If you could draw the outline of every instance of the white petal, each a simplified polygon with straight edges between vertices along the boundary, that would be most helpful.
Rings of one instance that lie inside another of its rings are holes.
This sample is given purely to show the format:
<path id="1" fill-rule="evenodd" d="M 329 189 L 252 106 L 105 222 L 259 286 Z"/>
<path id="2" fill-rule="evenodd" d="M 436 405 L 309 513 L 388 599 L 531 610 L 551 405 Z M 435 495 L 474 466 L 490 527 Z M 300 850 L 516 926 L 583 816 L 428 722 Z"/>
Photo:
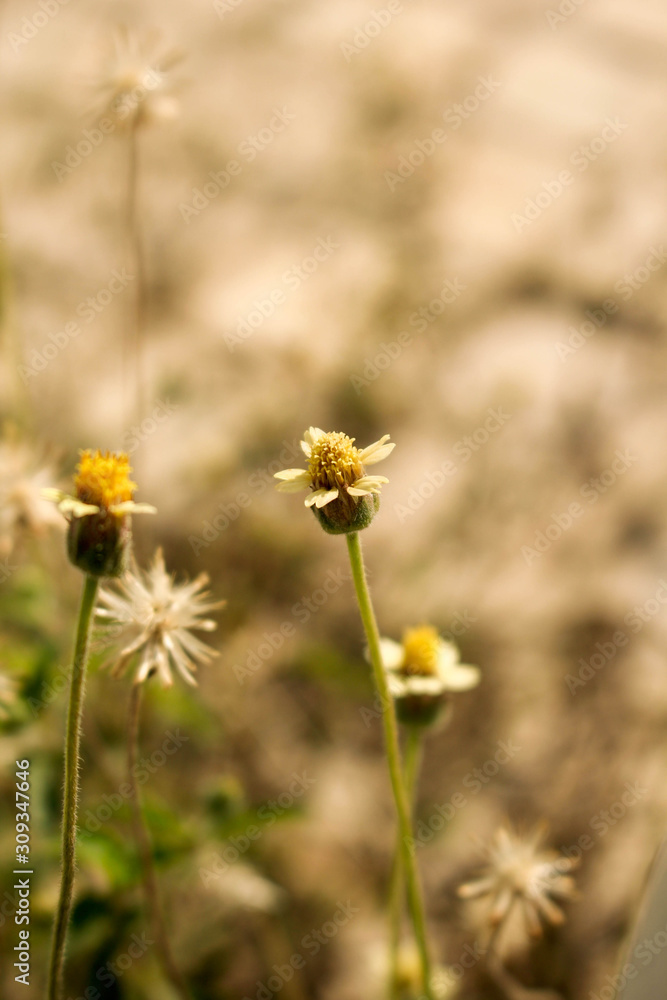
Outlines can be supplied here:
<path id="1" fill-rule="evenodd" d="M 367 490 L 360 489 L 355 487 L 347 487 L 346 491 L 349 495 L 356 496 L 365 496 L 370 495 L 371 491 Z"/>
<path id="2" fill-rule="evenodd" d="M 378 476 L 364 476 L 354 482 L 353 486 L 354 488 L 372 492 L 378 491 L 382 485 L 388 483 L 389 481 L 386 477 Z"/>
<path id="3" fill-rule="evenodd" d="M 389 456 L 395 447 L 395 443 L 384 444 L 391 436 L 387 434 L 366 448 L 361 452 L 360 457 L 362 464 L 369 465 L 376 464 Z"/>
<path id="4" fill-rule="evenodd" d="M 114 504 L 109 507 L 109 512 L 116 514 L 148 513 L 157 514 L 157 509 L 153 506 L 146 503 L 136 503 L 133 501 L 125 501 L 118 504 Z"/>
<path id="5" fill-rule="evenodd" d="M 399 668 L 402 664 L 404 655 L 402 645 L 389 638 L 380 638 L 380 650 L 382 662 L 385 670 L 394 670 Z"/>
<path id="6" fill-rule="evenodd" d="M 329 503 L 338 498 L 339 492 L 337 488 L 329 491 L 323 491 L 322 495 L 318 496 L 315 502 L 317 509 L 321 508 L 325 506 Z"/>
<path id="7" fill-rule="evenodd" d="M 307 470 L 299 469 L 289 469 L 274 474 L 274 477 L 282 481 L 275 486 L 278 491 L 291 493 L 292 492 L 297 492 L 309 487 L 311 483 L 311 478 Z"/>
<path id="8" fill-rule="evenodd" d="M 439 639 L 438 646 L 438 672 L 443 676 L 448 672 L 450 668 L 458 664 L 460 659 L 460 654 L 458 648 L 453 642 L 443 639 Z"/>
<path id="9" fill-rule="evenodd" d="M 59 509 L 63 514 L 70 513 L 76 518 L 81 517 L 100 512 L 100 507 L 96 505 L 87 504 L 72 497 L 66 496 L 58 505 Z"/>
<path id="10" fill-rule="evenodd" d="M 465 691 L 473 688 L 478 685 L 481 679 L 481 672 L 478 667 L 470 665 L 458 664 L 449 668 L 446 673 L 441 679 L 444 686 L 447 690 L 454 691 Z"/>
<path id="11" fill-rule="evenodd" d="M 302 445 L 302 449 L 310 458 L 310 451 L 306 452 L 306 447 L 311 448 L 316 442 L 318 440 L 325 435 L 325 432 L 319 428 L 311 426 L 304 434 Z"/>
<path id="12" fill-rule="evenodd" d="M 44 499 L 56 503 L 60 503 L 67 495 L 63 491 L 52 488 L 44 488 L 40 490 L 40 496 Z"/>
<path id="13" fill-rule="evenodd" d="M 323 489 L 319 489 L 309 494 L 304 503 L 306 507 L 310 507 L 314 505 L 319 497 L 324 495 L 327 491 Z"/>
<path id="14" fill-rule="evenodd" d="M 435 696 L 442 694 L 447 687 L 441 678 L 434 675 L 425 676 L 419 675 L 410 675 L 402 678 L 404 682 L 405 693 L 409 695 L 420 696 L 428 695 Z"/>

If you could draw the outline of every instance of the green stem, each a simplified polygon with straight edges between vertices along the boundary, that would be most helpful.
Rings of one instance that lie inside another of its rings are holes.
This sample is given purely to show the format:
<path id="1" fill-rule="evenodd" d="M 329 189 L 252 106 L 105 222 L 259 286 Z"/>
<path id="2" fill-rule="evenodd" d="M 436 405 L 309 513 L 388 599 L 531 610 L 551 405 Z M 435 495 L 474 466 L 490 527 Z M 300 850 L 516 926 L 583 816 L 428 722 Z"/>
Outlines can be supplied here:
<path id="1" fill-rule="evenodd" d="M 390 990 L 392 997 L 397 998 L 399 994 L 398 981 L 398 961 L 400 945 L 400 932 L 405 880 L 401 851 L 400 834 L 398 834 L 396 844 L 390 884 Z M 412 823 L 417 776 L 420 769 L 423 744 L 421 731 L 417 727 L 409 726 L 407 732 L 404 760 L 405 786 Z"/>
<path id="2" fill-rule="evenodd" d="M 56 914 L 48 979 L 48 1000 L 59 1000 L 61 994 L 66 941 L 73 894 L 75 870 L 76 832 L 79 790 L 79 767 L 81 724 L 90 630 L 98 586 L 98 578 L 86 575 L 81 602 L 72 670 L 65 747 L 63 812 L 62 817 L 62 869 L 59 902 Z"/>
<path id="3" fill-rule="evenodd" d="M 141 864 L 143 887 L 148 911 L 156 941 L 159 959 L 165 974 L 182 1000 L 190 1000 L 190 992 L 173 958 L 163 918 L 149 832 L 143 816 L 137 774 L 138 740 L 143 684 L 134 684 L 131 693 L 128 727 L 128 779 L 132 789 L 131 804 L 133 828 L 139 851 Z"/>
<path id="4" fill-rule="evenodd" d="M 381 656 L 379 632 L 366 579 L 359 535 L 355 532 L 346 535 L 354 585 L 360 612 L 367 639 L 376 686 L 381 700 L 386 751 L 393 794 L 397 813 L 402 862 L 406 876 L 409 907 L 416 941 L 420 956 L 424 993 L 428 1000 L 434 1000 L 431 985 L 431 968 L 426 935 L 424 908 L 415 857 L 412 849 L 413 839 L 409 805 L 401 765 L 396 714 Z"/>

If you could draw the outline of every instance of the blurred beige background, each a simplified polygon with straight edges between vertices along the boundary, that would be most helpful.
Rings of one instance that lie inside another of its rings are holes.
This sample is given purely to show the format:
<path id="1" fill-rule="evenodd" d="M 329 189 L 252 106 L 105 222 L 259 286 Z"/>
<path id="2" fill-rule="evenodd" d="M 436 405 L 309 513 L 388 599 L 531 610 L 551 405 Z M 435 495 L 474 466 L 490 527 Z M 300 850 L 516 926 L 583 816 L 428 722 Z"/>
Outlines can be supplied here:
<path id="1" fill-rule="evenodd" d="M 298 498 L 273 493 L 270 474 L 298 464 L 298 438 L 310 424 L 355 435 L 361 447 L 389 432 L 398 445 L 386 464 L 381 513 L 364 538 L 382 633 L 398 638 L 405 625 L 427 620 L 455 634 L 465 661 L 481 665 L 484 684 L 457 700 L 453 724 L 429 742 L 418 813 L 427 818 L 508 740 L 521 748 L 420 853 L 438 957 L 454 964 L 474 934 L 454 889 L 480 862 L 473 836 L 487 838 L 506 815 L 525 828 L 545 818 L 552 846 L 570 849 L 588 835 L 568 923 L 547 948 L 518 967 L 525 983 L 583 1000 L 611 973 L 665 825 L 667 574 L 665 430 L 667 143 L 663 123 L 667 74 L 667 8 L 656 0 L 584 0 L 580 3 L 322 3 L 275 0 L 129 4 L 115 0 L 70 0 L 29 36 L 39 5 L 6 1 L 1 7 L 2 245 L 10 277 L 0 377 L 2 416 L 13 415 L 70 470 L 78 447 L 130 448 L 142 499 L 159 506 L 155 524 L 136 526 L 140 554 L 161 541 L 173 566 L 193 574 L 205 569 L 228 606 L 220 618 L 220 659 L 202 675 L 199 697 L 222 726 L 202 736 L 194 790 L 223 774 L 233 775 L 256 803 L 283 789 L 291 772 L 308 769 L 316 780 L 299 819 L 267 835 L 267 870 L 291 894 L 296 937 L 305 932 L 313 898 L 357 898 L 363 911 L 311 967 L 304 995 L 350 1000 L 375 989 L 370 954 L 383 943 L 382 891 L 392 844 L 390 803 L 377 723 L 367 726 L 360 711 L 371 699 L 342 541 L 324 535 Z M 95 82 L 104 77 L 103 45 L 117 23 L 152 32 L 184 56 L 164 79 L 180 113 L 140 134 L 140 212 L 148 282 L 142 387 L 123 350 L 132 282 L 101 295 L 127 263 L 124 226 L 128 145 L 118 129 L 88 150 Z M 226 965 L 210 995 L 241 997 L 263 973 L 256 957 Z M 296 633 L 265 657 L 257 649 L 287 621 Z M 611 824 L 599 816 L 619 803 L 628 783 L 641 791 Z M 462 996 L 495 996 L 473 969 Z M 236 674 L 254 652 L 263 662 L 242 684 Z M 337 580 L 321 611 L 314 596 L 329 578 Z M 107 677 L 94 678 L 108 700 L 121 697 Z M 294 608 L 305 598 L 316 602 L 311 614 Z"/>

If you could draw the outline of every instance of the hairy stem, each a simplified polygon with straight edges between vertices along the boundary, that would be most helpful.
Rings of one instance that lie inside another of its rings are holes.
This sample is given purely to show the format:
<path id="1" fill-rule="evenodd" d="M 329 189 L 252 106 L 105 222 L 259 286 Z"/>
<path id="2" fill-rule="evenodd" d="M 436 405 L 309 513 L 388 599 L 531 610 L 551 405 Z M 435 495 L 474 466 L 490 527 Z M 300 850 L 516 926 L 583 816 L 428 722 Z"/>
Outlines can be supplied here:
<path id="1" fill-rule="evenodd" d="M 81 724 L 90 631 L 98 586 L 98 579 L 86 574 L 80 608 L 71 676 L 69 702 L 66 729 L 64 771 L 64 787 L 62 821 L 62 849 L 60 894 L 56 913 L 48 978 L 48 1000 L 59 1000 L 61 995 L 66 941 L 73 894 L 75 870 L 76 833 L 79 791 L 79 767 Z"/>
<path id="2" fill-rule="evenodd" d="M 355 532 L 346 535 L 354 585 L 360 612 L 367 639 L 376 688 L 381 699 L 386 753 L 397 814 L 402 863 L 406 880 L 409 909 L 420 958 L 424 993 L 428 1000 L 433 1000 L 430 959 L 428 950 L 423 900 L 413 848 L 412 824 L 401 763 L 396 715 L 381 657 L 379 632 L 366 579 L 359 534 Z"/>
<path id="3" fill-rule="evenodd" d="M 405 888 L 405 881 L 400 839 L 400 833 L 397 838 L 391 876 L 389 904 L 390 914 L 390 990 L 392 997 L 397 998 L 399 994 L 398 973 L 398 962 L 400 943 L 401 921 Z M 413 726 L 408 728 L 405 747 L 404 764 L 405 786 L 412 823 L 416 784 L 421 762 L 423 743 L 421 731 Z"/>

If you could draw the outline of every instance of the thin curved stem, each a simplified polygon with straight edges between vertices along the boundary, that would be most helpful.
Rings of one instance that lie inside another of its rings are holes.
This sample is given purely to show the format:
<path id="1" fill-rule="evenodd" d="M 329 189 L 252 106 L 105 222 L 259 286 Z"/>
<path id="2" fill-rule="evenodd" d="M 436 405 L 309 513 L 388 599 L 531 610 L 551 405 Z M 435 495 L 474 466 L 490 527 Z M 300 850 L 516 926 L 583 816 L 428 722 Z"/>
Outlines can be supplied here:
<path id="1" fill-rule="evenodd" d="M 139 738 L 139 727 L 143 684 L 133 684 L 130 702 L 128 726 L 128 753 L 127 757 L 128 779 L 132 792 L 130 796 L 133 830 L 140 857 L 143 887 L 147 908 L 156 942 L 158 956 L 165 975 L 183 1000 L 192 1000 L 186 983 L 173 958 L 163 918 L 158 886 L 149 831 L 143 816 L 137 774 L 137 765 Z"/>
<path id="2" fill-rule="evenodd" d="M 433 1000 L 431 980 L 431 967 L 427 941 L 424 907 L 413 848 L 413 839 L 410 812 L 401 763 L 396 715 L 380 653 L 380 637 L 366 578 L 359 536 L 357 532 L 346 535 L 354 585 L 361 616 L 367 639 L 376 687 L 381 700 L 386 753 L 397 814 L 402 858 L 406 879 L 409 908 L 420 959 L 424 993 L 428 1000 Z"/>
<path id="3" fill-rule="evenodd" d="M 400 838 L 398 833 L 391 875 L 389 904 L 390 914 L 390 990 L 392 997 L 399 997 L 398 981 L 398 961 L 400 946 L 400 936 L 405 884 Z M 421 764 L 423 744 L 421 731 L 412 725 L 408 728 L 405 748 L 404 763 L 405 786 L 412 823 L 416 784 Z"/>
<path id="4" fill-rule="evenodd" d="M 90 630 L 98 586 L 98 578 L 86 574 L 81 601 L 72 668 L 65 745 L 63 810 L 62 815 L 62 852 L 60 893 L 55 921 L 48 977 L 47 994 L 48 1000 L 59 1000 L 61 995 L 66 942 L 73 895 L 75 872 L 76 835 L 79 789 L 79 767 L 81 724 L 85 685 L 85 674 L 88 656 Z"/>

